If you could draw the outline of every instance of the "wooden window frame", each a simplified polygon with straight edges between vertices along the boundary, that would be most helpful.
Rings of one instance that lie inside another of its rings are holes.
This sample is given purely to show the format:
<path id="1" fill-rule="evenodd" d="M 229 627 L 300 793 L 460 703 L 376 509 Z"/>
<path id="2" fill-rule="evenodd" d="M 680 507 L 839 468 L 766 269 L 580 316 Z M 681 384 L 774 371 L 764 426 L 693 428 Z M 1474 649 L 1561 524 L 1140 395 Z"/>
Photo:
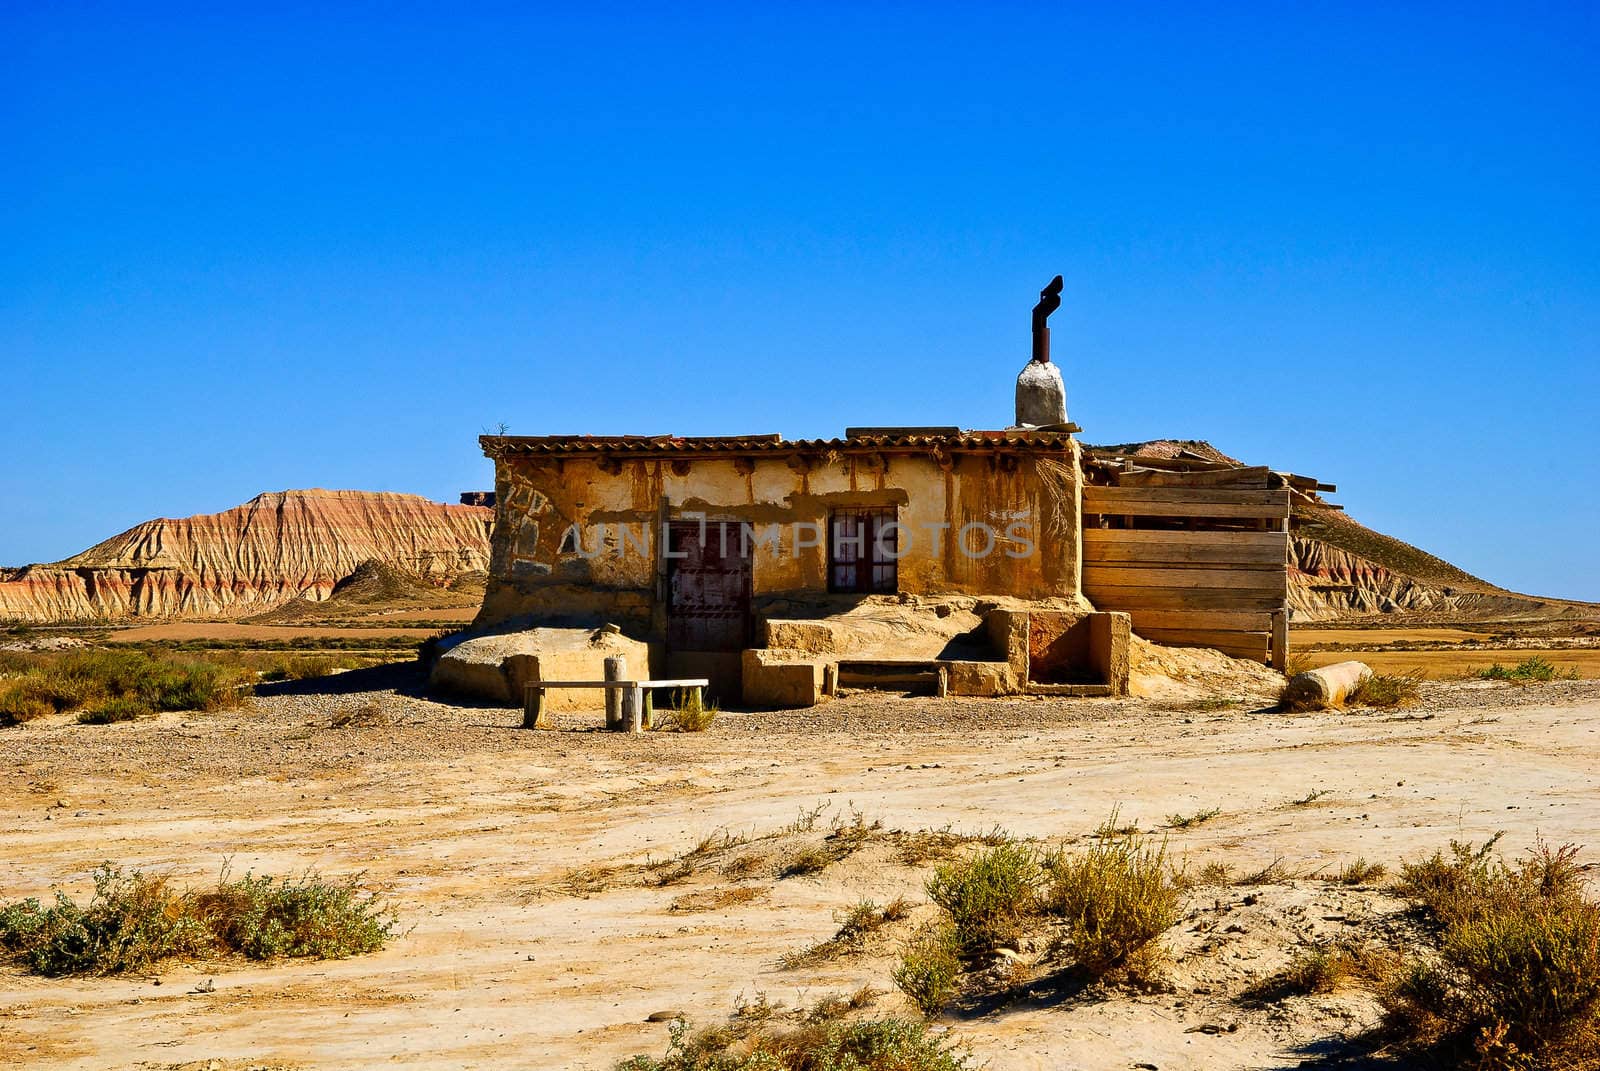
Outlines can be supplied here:
<path id="1" fill-rule="evenodd" d="M 892 505 L 881 507 L 842 507 L 831 511 L 827 520 L 828 592 L 839 594 L 897 594 L 899 543 L 898 508 Z M 894 525 L 893 556 L 880 556 L 879 534 L 890 524 Z M 842 529 L 847 523 L 854 531 L 846 533 Z M 841 557 L 841 551 L 850 551 L 850 557 Z M 858 546 L 862 553 L 860 557 L 854 556 Z"/>

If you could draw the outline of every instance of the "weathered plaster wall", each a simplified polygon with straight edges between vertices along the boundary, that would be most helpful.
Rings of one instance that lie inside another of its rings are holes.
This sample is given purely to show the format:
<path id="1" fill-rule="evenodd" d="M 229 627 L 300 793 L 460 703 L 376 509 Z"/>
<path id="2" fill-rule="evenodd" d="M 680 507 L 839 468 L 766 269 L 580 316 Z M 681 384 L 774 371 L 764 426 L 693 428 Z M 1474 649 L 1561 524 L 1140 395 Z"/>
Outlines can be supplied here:
<path id="1" fill-rule="evenodd" d="M 510 457 L 498 459 L 491 573 L 480 624 L 531 614 L 542 619 L 607 620 L 653 630 L 661 521 L 703 512 L 709 521 L 748 522 L 758 534 L 752 548 L 752 582 L 758 611 L 763 600 L 815 596 L 827 589 L 825 533 L 830 510 L 847 506 L 898 506 L 902 532 L 899 590 L 916 594 L 1010 595 L 1022 598 L 1076 597 L 1081 573 L 1078 447 L 1047 455 L 975 452 L 937 459 L 930 454 L 845 453 L 812 460 L 786 456 L 627 459 Z M 990 553 L 980 554 L 988 540 L 981 527 L 968 528 L 965 555 L 957 544 L 960 531 L 967 525 L 984 525 L 998 536 Z M 582 550 L 572 544 L 572 525 L 581 533 Z M 817 526 L 795 536 L 797 521 Z M 776 541 L 759 540 L 778 525 Z"/>

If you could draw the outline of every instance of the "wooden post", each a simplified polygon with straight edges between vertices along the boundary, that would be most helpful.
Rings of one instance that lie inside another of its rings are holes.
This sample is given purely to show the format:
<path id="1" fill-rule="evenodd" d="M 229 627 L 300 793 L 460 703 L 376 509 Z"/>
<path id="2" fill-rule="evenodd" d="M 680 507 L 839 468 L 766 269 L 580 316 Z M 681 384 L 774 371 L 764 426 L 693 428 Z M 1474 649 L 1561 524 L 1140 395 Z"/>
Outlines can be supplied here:
<path id="1" fill-rule="evenodd" d="M 625 727 L 623 712 L 624 697 L 622 688 L 605 688 L 606 729 L 613 731 L 622 731 Z M 608 681 L 620 681 L 626 678 L 626 660 L 624 656 L 607 656 L 604 660 L 604 679 Z"/>
<path id="2" fill-rule="evenodd" d="M 1279 610 L 1272 613 L 1272 636 L 1271 647 L 1272 667 L 1279 672 L 1285 672 L 1287 667 L 1289 648 L 1286 610 Z"/>
<path id="3" fill-rule="evenodd" d="M 628 690 L 628 698 L 625 713 L 627 720 L 627 730 L 631 733 L 641 733 L 643 729 L 644 707 L 644 689 L 636 685 Z"/>
<path id="4" fill-rule="evenodd" d="M 554 714 L 546 709 L 546 693 L 539 685 L 541 674 L 537 659 L 528 659 L 524 681 L 524 715 L 522 727 L 526 729 L 552 729 L 556 727 Z"/>

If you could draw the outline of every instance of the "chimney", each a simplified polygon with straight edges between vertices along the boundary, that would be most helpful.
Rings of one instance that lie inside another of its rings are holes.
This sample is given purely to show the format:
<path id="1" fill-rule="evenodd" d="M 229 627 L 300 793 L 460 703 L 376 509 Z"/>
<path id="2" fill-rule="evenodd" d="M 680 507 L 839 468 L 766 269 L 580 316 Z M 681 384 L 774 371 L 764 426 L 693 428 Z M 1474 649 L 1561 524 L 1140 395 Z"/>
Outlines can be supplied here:
<path id="1" fill-rule="evenodd" d="M 1062 276 L 1058 275 L 1040 292 L 1040 299 L 1032 312 L 1032 357 L 1016 379 L 1015 426 L 1023 429 L 1059 427 L 1068 424 L 1064 383 L 1059 368 L 1050 360 L 1050 334 L 1047 322 L 1049 315 L 1060 306 L 1060 294 L 1064 286 Z"/>

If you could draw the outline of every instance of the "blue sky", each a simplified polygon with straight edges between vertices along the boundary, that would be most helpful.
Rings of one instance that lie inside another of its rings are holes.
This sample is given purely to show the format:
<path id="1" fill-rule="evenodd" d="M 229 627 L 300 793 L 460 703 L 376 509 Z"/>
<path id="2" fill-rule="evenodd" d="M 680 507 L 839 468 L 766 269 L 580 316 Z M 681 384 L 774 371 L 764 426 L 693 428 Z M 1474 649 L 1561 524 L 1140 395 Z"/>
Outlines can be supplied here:
<path id="1" fill-rule="evenodd" d="M 1517 590 L 1600 599 L 1597 419 L 1600 354 L 1600 17 L 1592 5 L 1248 6 L 927 4 L 697 6 L 380 5 L 144 7 L 5 4 L 0 24 L 0 331 L 7 464 L 0 471 L 0 563 L 58 559 L 146 518 L 224 509 L 264 490 L 317 486 L 411 491 L 446 500 L 492 481 L 474 438 L 501 420 L 514 432 L 839 434 L 848 423 L 1007 425 L 1036 292 L 1056 272 L 1067 281 L 1052 340 L 1088 442 L 1204 437 L 1235 456 L 1332 480 L 1353 516 Z"/>

